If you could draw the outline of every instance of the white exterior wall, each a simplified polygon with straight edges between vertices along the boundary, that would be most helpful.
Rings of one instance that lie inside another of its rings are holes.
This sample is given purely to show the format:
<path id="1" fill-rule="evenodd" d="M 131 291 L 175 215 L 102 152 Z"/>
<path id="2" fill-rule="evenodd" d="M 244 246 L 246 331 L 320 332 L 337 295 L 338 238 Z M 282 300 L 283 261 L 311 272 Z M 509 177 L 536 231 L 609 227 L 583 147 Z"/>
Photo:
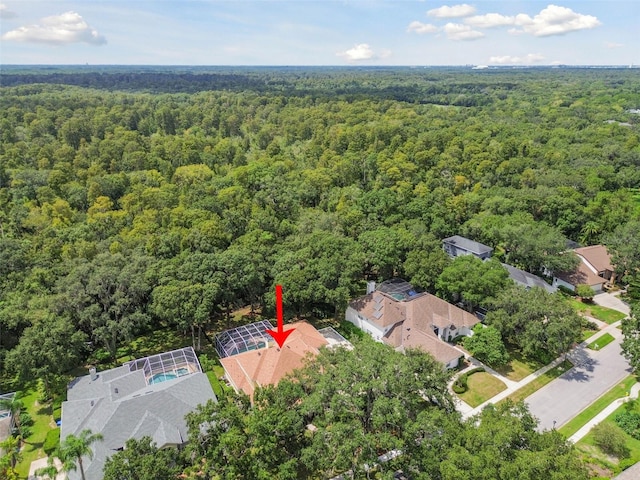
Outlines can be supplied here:
<path id="1" fill-rule="evenodd" d="M 363 316 L 359 314 L 356 310 L 349 306 L 346 311 L 345 316 L 346 320 L 352 323 L 356 326 L 370 335 L 377 341 L 382 342 L 382 338 L 386 332 L 380 327 L 376 325 Z"/>
<path id="2" fill-rule="evenodd" d="M 571 291 L 575 291 L 575 287 L 572 285 L 564 281 L 557 277 L 553 277 L 553 286 L 557 288 L 557 287 L 562 286 L 571 290 Z"/>
<path id="3" fill-rule="evenodd" d="M 576 287 L 554 276 L 553 281 L 553 286 L 557 288 L 559 286 L 563 286 L 575 292 L 576 288 Z M 598 283 L 600 284 L 592 285 L 591 286 L 592 290 L 596 293 L 599 293 L 603 291 L 603 284 Z"/>

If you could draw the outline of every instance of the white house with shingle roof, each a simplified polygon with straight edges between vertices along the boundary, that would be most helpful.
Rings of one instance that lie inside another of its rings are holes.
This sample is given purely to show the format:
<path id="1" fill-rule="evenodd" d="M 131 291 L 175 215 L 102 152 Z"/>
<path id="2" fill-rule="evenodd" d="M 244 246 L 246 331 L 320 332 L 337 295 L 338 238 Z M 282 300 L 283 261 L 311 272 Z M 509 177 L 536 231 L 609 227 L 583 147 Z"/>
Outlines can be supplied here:
<path id="1" fill-rule="evenodd" d="M 198 405 L 216 399 L 207 376 L 203 373 L 192 347 L 182 349 L 129 362 L 120 367 L 98 372 L 92 369 L 90 375 L 76 378 L 68 385 L 67 400 L 62 404 L 61 427 L 61 439 L 71 434 L 78 436 L 85 429 L 102 434 L 104 439 L 93 444 L 94 458 L 83 457 L 87 480 L 100 480 L 103 476 L 103 470 L 106 459 L 115 452 L 121 450 L 128 439 L 149 436 L 160 447 L 178 446 L 186 442 L 188 433 L 185 416 Z M 79 472 L 69 472 L 69 480 L 81 478 Z"/>
<path id="2" fill-rule="evenodd" d="M 447 342 L 460 335 L 471 335 L 473 326 L 480 322 L 477 317 L 439 298 L 427 293 L 419 293 L 408 283 L 400 279 L 394 279 L 381 283 L 375 291 L 353 301 L 348 306 L 345 316 L 347 320 L 368 333 L 376 340 L 387 344 L 399 350 L 410 348 L 419 348 L 429 353 L 448 368 L 456 368 L 463 353 Z"/>

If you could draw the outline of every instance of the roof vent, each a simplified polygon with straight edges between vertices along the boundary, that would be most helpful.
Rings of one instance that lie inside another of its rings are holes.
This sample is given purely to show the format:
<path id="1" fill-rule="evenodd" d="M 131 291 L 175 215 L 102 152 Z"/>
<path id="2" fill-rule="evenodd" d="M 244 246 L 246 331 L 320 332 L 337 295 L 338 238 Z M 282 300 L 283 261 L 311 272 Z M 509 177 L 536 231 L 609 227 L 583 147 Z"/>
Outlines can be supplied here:
<path id="1" fill-rule="evenodd" d="M 118 388 L 115 388 L 114 391 L 115 394 L 118 394 L 119 392 Z"/>
<path id="2" fill-rule="evenodd" d="M 94 400 L 91 400 L 90 405 L 91 403 L 91 407 L 93 407 L 95 403 Z"/>

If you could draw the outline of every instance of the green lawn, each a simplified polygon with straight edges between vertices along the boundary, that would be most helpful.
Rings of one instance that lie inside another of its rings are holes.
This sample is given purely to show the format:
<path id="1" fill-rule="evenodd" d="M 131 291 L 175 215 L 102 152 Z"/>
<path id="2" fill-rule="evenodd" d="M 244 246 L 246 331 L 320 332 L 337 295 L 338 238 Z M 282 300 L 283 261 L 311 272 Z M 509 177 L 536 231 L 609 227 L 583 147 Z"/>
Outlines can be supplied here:
<path id="1" fill-rule="evenodd" d="M 27 443 L 23 446 L 22 453 L 22 460 L 17 466 L 17 471 L 20 477 L 26 479 L 28 475 L 29 469 L 32 461 L 46 456 L 42 449 L 43 444 L 48 431 L 57 426 L 53 421 L 51 405 L 35 405 L 39 393 L 35 390 L 25 391 L 25 394 L 22 398 L 28 412 L 34 421 L 34 425 L 31 428 L 31 435 L 26 439 Z"/>
<path id="2" fill-rule="evenodd" d="M 594 341 L 589 344 L 588 344 L 587 348 L 594 350 L 599 350 L 601 349 L 613 341 L 614 341 L 614 337 L 608 333 L 605 333 Z"/>
<path id="3" fill-rule="evenodd" d="M 615 416 L 625 410 L 625 405 L 622 405 L 605 419 L 602 423 L 608 423 L 615 426 L 626 437 L 626 445 L 630 452 L 630 456 L 620 461 L 601 452 L 595 443 L 591 432 L 588 434 L 576 444 L 579 450 L 588 455 L 594 460 L 606 467 L 611 468 L 615 474 L 623 470 L 623 466 L 629 466 L 640 461 L 640 441 L 627 434 L 618 427 L 615 421 Z M 634 410 L 640 414 L 640 404 L 636 403 Z"/>
<path id="4" fill-rule="evenodd" d="M 525 378 L 532 373 L 543 367 L 543 364 L 535 360 L 524 358 L 519 351 L 512 348 L 508 348 L 508 352 L 511 359 L 509 363 L 504 366 L 494 369 L 509 379 L 515 381 L 519 381 Z"/>
<path id="5" fill-rule="evenodd" d="M 486 372 L 476 372 L 468 377 L 468 390 L 464 393 L 459 395 L 460 398 L 472 407 L 476 407 L 480 405 L 507 388 L 505 384 L 497 378 Z"/>
<path id="6" fill-rule="evenodd" d="M 630 375 L 600 397 L 593 403 L 564 425 L 557 430 L 569 438 L 590 420 L 616 399 L 626 396 L 629 392 L 632 385 L 636 383 L 636 377 Z"/>
<path id="7" fill-rule="evenodd" d="M 548 371 L 534 380 L 511 394 L 507 398 L 512 400 L 514 402 L 518 402 L 525 399 L 536 391 L 556 378 L 574 366 L 567 360 L 566 360 L 556 367 Z"/>
<path id="8" fill-rule="evenodd" d="M 593 303 L 584 303 L 581 301 L 574 298 L 568 297 L 567 300 L 574 309 L 578 312 L 605 322 L 611 324 L 619 320 L 622 320 L 626 315 L 622 312 L 597 305 Z"/>
<path id="9" fill-rule="evenodd" d="M 598 332 L 600 330 L 583 330 L 582 333 L 582 341 L 585 341 Z"/>

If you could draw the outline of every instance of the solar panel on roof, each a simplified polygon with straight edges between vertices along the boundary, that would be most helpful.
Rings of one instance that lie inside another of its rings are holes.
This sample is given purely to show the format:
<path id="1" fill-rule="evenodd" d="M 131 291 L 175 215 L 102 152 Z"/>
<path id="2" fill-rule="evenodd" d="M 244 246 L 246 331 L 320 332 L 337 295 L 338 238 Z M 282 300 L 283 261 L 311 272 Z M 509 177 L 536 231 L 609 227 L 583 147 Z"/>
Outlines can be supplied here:
<path id="1" fill-rule="evenodd" d="M 379 319 L 383 314 L 383 312 L 381 311 L 376 311 L 378 312 L 374 312 L 373 316 L 377 319 Z"/>

